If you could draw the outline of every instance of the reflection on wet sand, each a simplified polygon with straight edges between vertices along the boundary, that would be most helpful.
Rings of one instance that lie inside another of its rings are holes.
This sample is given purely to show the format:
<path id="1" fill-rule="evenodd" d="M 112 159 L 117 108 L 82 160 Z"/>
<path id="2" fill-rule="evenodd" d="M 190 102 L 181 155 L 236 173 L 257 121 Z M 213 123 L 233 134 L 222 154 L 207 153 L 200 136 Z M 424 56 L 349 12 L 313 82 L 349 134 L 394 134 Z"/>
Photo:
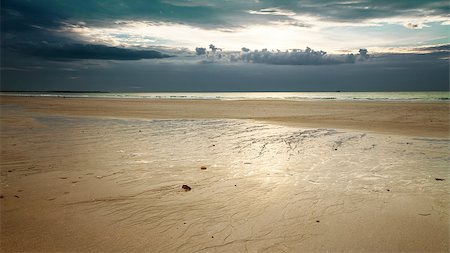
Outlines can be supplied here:
<path id="1" fill-rule="evenodd" d="M 273 125 L 248 120 L 198 119 L 143 120 L 131 119 L 81 118 L 54 116 L 34 116 L 13 108 L 3 116 L 1 173 L 2 181 L 2 248 L 7 250 L 67 251 L 149 251 L 153 252 L 268 251 L 394 251 L 442 251 L 448 248 L 449 141 L 445 139 L 409 137 L 319 128 L 298 128 Z"/>

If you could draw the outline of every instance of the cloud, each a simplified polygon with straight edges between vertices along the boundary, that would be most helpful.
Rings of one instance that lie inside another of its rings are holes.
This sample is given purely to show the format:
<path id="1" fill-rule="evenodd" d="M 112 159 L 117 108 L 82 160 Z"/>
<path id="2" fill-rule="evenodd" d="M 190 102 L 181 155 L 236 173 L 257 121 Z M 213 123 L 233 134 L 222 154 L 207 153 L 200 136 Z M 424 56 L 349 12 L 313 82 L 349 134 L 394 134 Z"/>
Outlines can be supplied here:
<path id="1" fill-rule="evenodd" d="M 297 49 L 290 50 L 284 51 L 270 51 L 266 49 L 260 50 L 256 50 L 241 54 L 240 55 L 239 59 L 244 62 L 255 63 L 259 63 L 281 65 L 329 65 L 333 64 L 354 63 L 359 59 L 361 55 L 356 55 L 351 54 L 343 55 L 327 55 L 327 53 L 323 51 L 316 51 L 310 48 L 306 48 L 305 50 Z M 364 57 L 369 57 L 366 53 Z"/>
<path id="2" fill-rule="evenodd" d="M 3 71 L 26 71 L 28 70 L 20 68 L 12 67 L 0 67 L 0 70 Z"/>
<path id="3" fill-rule="evenodd" d="M 355 0 L 348 1 L 338 0 L 324 1 L 326 0 L 246 1 L 231 0 L 227 1 L 201 0 L 197 1 L 171 0 L 135 1 L 115 0 L 111 3 L 100 0 L 85 0 L 81 6 L 76 0 L 42 0 L 38 1 L 18 0 L 1 0 L 2 47 L 12 44 L 39 41 L 103 45 L 112 47 L 153 49 L 165 47 L 177 50 L 182 48 L 195 49 L 196 45 L 219 38 L 224 50 L 238 50 L 242 44 L 255 48 L 285 49 L 303 47 L 310 45 L 324 49 L 328 51 L 359 48 L 362 42 L 367 47 L 391 46 L 402 42 L 402 46 L 416 45 L 426 37 L 436 37 L 443 34 L 438 26 L 449 22 L 447 2 L 441 0 L 421 1 Z M 419 29 L 427 26 L 431 28 L 413 33 L 402 27 Z M 382 26 L 399 26 L 385 31 Z M 371 37 L 370 42 L 366 42 L 366 37 Z M 333 43 L 326 41 L 329 37 Z"/>
<path id="4" fill-rule="evenodd" d="M 422 17 L 445 22 L 449 21 L 449 6 L 447 0 L 409 1 L 368 0 L 360 1 L 324 0 L 291 0 L 275 1 L 271 0 L 259 1 L 249 1 L 231 0 L 225 1 L 203 0 L 194 1 L 174 0 L 133 1 L 121 0 L 108 1 L 98 0 L 85 0 L 81 6 L 77 0 L 42 0 L 38 1 L 18 0 L 2 0 L 2 8 L 12 10 L 27 10 L 35 9 L 37 15 L 44 13 L 54 13 L 53 17 L 67 18 L 73 20 L 90 20 L 115 18 L 125 20 L 129 19 L 181 23 L 209 29 L 216 28 L 242 27 L 249 24 L 287 20 L 296 16 L 312 16 L 323 22 L 336 22 L 344 24 L 360 23 L 376 19 L 388 19 L 408 16 L 413 18 Z M 297 23 L 291 22 L 292 26 Z"/>
<path id="5" fill-rule="evenodd" d="M 359 52 L 359 58 L 361 61 L 365 60 L 369 58 L 368 50 L 366 49 L 360 49 Z"/>
<path id="6" fill-rule="evenodd" d="M 194 50 L 196 51 L 196 55 L 202 55 L 206 54 L 206 48 L 199 47 L 201 48 L 198 47 Z"/>
<path id="7" fill-rule="evenodd" d="M 63 31 L 70 24 L 66 21 L 70 19 L 69 18 L 54 10 L 50 6 L 48 8 L 40 2 L 24 2 L 19 0 L 17 1 L 1 1 L 1 23 L 2 27 L 1 46 L 3 52 L 9 52 L 15 55 L 25 55 L 54 60 L 105 59 L 106 60 L 128 60 L 155 59 L 171 57 L 170 55 L 154 50 L 149 49 L 125 48 L 118 46 L 104 45 L 97 43 L 90 43 L 82 40 L 78 37 Z M 70 25 L 76 27 L 86 27 L 86 22 L 80 21 Z M 2 64 L 8 64 L 12 59 L 2 60 Z"/>
<path id="8" fill-rule="evenodd" d="M 221 51 L 223 50 L 220 48 L 218 48 L 212 44 L 210 44 L 209 46 L 209 50 L 210 48 L 212 52 Z"/>
<path id="9" fill-rule="evenodd" d="M 214 45 L 210 45 L 211 51 L 207 51 L 204 53 L 205 57 L 200 63 L 231 62 L 258 63 L 276 65 L 329 65 L 349 63 L 353 63 L 369 59 L 368 49 L 360 49 L 358 54 L 345 54 L 339 55 L 335 54 L 329 55 L 324 51 L 321 50 L 317 51 L 308 47 L 304 50 L 298 49 L 293 49 L 284 51 L 278 50 L 270 50 L 266 49 L 258 50 L 251 50 L 243 46 L 240 53 L 232 52 L 223 52 L 217 53 L 217 49 Z"/>
<path id="10" fill-rule="evenodd" d="M 424 27 L 428 27 L 428 26 L 422 23 L 415 23 L 407 22 L 409 23 L 405 23 L 404 25 L 406 28 L 413 29 L 422 29 Z"/>
<path id="11" fill-rule="evenodd" d="M 441 44 L 443 45 L 428 46 L 416 48 L 416 50 L 420 51 L 424 53 L 450 53 L 450 44 Z"/>
<path id="12" fill-rule="evenodd" d="M 405 27 L 409 28 L 410 29 L 419 29 L 422 27 L 419 27 L 419 24 L 408 23 L 404 25 L 406 26 Z"/>
<path id="13" fill-rule="evenodd" d="M 291 26 L 305 28 L 311 28 L 313 27 L 313 23 L 316 23 L 314 22 L 310 22 L 308 23 L 304 21 L 298 21 L 290 19 L 288 20 L 281 20 L 271 21 L 270 23 L 272 24 L 284 26 Z M 312 21 L 312 19 L 309 20 Z"/>
<path id="14" fill-rule="evenodd" d="M 162 0 L 162 3 L 168 4 L 173 6 L 186 7 L 211 7 L 215 6 L 214 2 L 211 2 L 207 0 L 198 0 L 194 2 L 192 1 L 174 0 Z"/>
<path id="15" fill-rule="evenodd" d="M 383 48 L 372 48 L 370 49 L 378 55 L 391 54 L 389 55 L 398 54 L 428 54 L 445 53 L 449 54 L 450 52 L 450 44 L 446 43 L 441 44 L 431 45 L 427 45 L 412 47 L 395 47 L 391 48 L 387 47 Z"/>
<path id="16" fill-rule="evenodd" d="M 200 63 L 213 63 L 218 61 L 222 61 L 226 59 L 226 54 L 224 53 L 222 53 L 222 49 L 221 48 L 217 48 L 215 45 L 211 44 L 207 47 L 210 49 L 209 51 L 205 48 L 196 48 L 196 55 L 201 56 L 203 55 L 204 59 L 201 60 Z"/>
<path id="17" fill-rule="evenodd" d="M 278 8 L 266 8 L 255 11 L 256 10 L 251 10 L 247 11 L 249 14 L 264 15 L 284 16 L 292 16 L 296 14 L 296 13 L 290 10 Z"/>
<path id="18" fill-rule="evenodd" d="M 130 60 L 153 59 L 167 58 L 171 56 L 152 50 L 139 50 L 105 46 L 103 45 L 81 44 L 74 43 L 66 44 L 54 44 L 40 43 L 38 44 L 19 44 L 11 47 L 12 51 L 16 51 L 22 53 L 32 56 L 54 60 L 71 60 L 92 59 L 115 60 Z"/>

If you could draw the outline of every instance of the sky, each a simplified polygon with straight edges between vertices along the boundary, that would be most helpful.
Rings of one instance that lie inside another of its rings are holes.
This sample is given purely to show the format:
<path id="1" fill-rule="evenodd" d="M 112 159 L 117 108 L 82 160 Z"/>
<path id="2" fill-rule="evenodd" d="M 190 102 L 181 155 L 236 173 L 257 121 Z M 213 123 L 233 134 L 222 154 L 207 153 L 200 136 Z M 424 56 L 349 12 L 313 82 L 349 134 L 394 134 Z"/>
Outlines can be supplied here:
<path id="1" fill-rule="evenodd" d="M 251 0 L 247 1 L 229 0 L 51 0 L 1 0 L 1 91 L 99 91 L 122 92 L 183 91 L 430 91 L 449 90 L 450 21 L 449 1 L 399 0 Z"/>

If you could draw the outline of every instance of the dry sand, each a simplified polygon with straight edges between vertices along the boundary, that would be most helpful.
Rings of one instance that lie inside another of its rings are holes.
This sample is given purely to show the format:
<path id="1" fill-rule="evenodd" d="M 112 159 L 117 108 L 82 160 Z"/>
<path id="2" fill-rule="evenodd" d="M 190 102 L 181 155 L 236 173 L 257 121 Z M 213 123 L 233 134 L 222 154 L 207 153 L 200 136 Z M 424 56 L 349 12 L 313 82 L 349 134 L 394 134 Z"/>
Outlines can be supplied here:
<path id="1" fill-rule="evenodd" d="M 24 251 L 217 252 L 351 252 L 449 252 L 449 231 L 449 103 L 400 103 L 320 101 L 222 101 L 53 98 L 1 97 L 1 252 Z M 186 192 L 180 187 L 188 184 L 192 189 Z"/>

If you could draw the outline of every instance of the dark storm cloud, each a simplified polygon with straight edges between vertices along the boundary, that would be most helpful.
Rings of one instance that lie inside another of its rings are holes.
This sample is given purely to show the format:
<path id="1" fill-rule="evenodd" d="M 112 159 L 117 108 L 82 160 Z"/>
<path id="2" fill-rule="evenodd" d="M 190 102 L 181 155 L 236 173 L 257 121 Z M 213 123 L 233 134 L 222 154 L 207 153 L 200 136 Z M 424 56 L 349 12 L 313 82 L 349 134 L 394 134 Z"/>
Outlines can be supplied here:
<path id="1" fill-rule="evenodd" d="M 60 27 L 60 22 L 65 19 L 65 17 L 45 7 L 45 5 L 34 4 L 21 1 L 1 1 L 1 23 L 2 33 L 10 33 L 33 32 L 40 28 L 52 29 Z"/>
<path id="2" fill-rule="evenodd" d="M 91 59 L 120 60 L 130 60 L 153 59 L 167 58 L 171 56 L 152 50 L 137 50 L 106 46 L 102 45 L 82 44 L 49 44 L 43 43 L 41 44 L 22 44 L 19 46 L 11 47 L 11 49 L 28 54 L 28 55 L 54 60 L 68 60 Z"/>
<path id="3" fill-rule="evenodd" d="M 126 19 L 141 20 L 149 20 L 167 22 L 198 23 L 199 24 L 206 21 L 214 26 L 224 21 L 220 19 L 223 9 L 212 6 L 192 5 L 179 5 L 173 4 L 169 1 L 162 1 L 154 0 L 150 1 L 140 0 L 133 1 L 119 0 L 85 0 L 81 2 L 76 0 L 66 0 L 62 1 L 56 0 L 30 0 L 3 0 L 1 3 L 3 17 L 3 12 L 15 13 L 26 18 L 21 21 L 27 21 L 23 25 L 27 26 L 36 21 L 47 27 L 44 23 L 47 22 L 50 26 L 58 25 L 58 22 L 63 20 L 70 21 L 84 20 L 89 23 L 108 23 L 114 20 L 122 20 Z"/>
<path id="4" fill-rule="evenodd" d="M 334 0 L 330 1 L 326 0 L 311 0 L 289 1 L 281 1 L 270 0 L 266 1 L 260 1 L 267 5 L 276 6 L 293 11 L 297 13 L 314 15 L 326 20 L 331 20 L 345 22 L 354 22 L 358 20 L 364 20 L 369 19 L 402 16 L 409 14 L 413 14 L 421 16 L 428 16 L 437 15 L 448 16 L 449 10 L 448 1 L 438 0 L 425 1 L 421 0 L 402 1 L 380 0 Z"/>
<path id="5" fill-rule="evenodd" d="M 300 23 L 290 18 L 290 14 L 310 15 L 323 20 L 329 20 L 341 22 L 353 22 L 376 18 L 396 17 L 408 15 L 421 16 L 431 16 L 435 15 L 448 16 L 449 10 L 448 0 L 434 0 L 424 1 L 420 0 L 402 1 L 378 0 L 356 0 L 352 1 L 342 0 L 327 1 L 323 0 L 289 0 L 281 1 L 271 0 L 249 1 L 232 0 L 226 1 L 200 1 L 178 0 L 154 0 L 150 1 L 138 0 L 133 1 L 121 0 L 84 0 L 81 5 L 78 0 L 41 0 L 37 1 L 17 0 L 2 0 L 2 9 L 27 13 L 34 13 L 36 16 L 35 20 L 47 27 L 44 23 L 52 26 L 56 20 L 82 20 L 89 23 L 100 22 L 104 25 L 113 20 L 121 19 L 148 20 L 189 24 L 206 28 L 228 28 L 237 27 L 257 22 L 272 21 L 284 21 L 293 25 L 306 26 L 313 25 Z"/>
<path id="6" fill-rule="evenodd" d="M 61 33 L 61 29 L 65 26 L 65 21 L 70 19 L 70 16 L 65 16 L 42 5 L 43 1 L 28 2 L 16 1 L 1 1 L 1 28 L 2 32 L 1 41 L 2 52 L 10 52 L 20 57 L 21 54 L 55 60 L 99 59 L 114 60 L 134 60 L 160 58 L 165 58 L 170 56 L 154 50 L 141 50 L 121 48 L 101 45 L 88 44 L 81 42 L 76 39 Z M 2 59 L 2 67 L 6 67 L 10 64 L 6 59 Z"/>
<path id="7" fill-rule="evenodd" d="M 65 17 L 56 12 L 47 9 L 43 6 L 37 5 L 32 3 L 28 4 L 20 1 L 1 1 L 1 36 L 1 45 L 2 49 L 8 49 L 9 47 L 24 43 L 34 43 L 43 41 L 47 42 L 54 42 L 58 43 L 62 40 L 67 40 L 67 39 L 57 35 L 53 31 L 61 28 L 63 20 L 65 20 Z"/>

